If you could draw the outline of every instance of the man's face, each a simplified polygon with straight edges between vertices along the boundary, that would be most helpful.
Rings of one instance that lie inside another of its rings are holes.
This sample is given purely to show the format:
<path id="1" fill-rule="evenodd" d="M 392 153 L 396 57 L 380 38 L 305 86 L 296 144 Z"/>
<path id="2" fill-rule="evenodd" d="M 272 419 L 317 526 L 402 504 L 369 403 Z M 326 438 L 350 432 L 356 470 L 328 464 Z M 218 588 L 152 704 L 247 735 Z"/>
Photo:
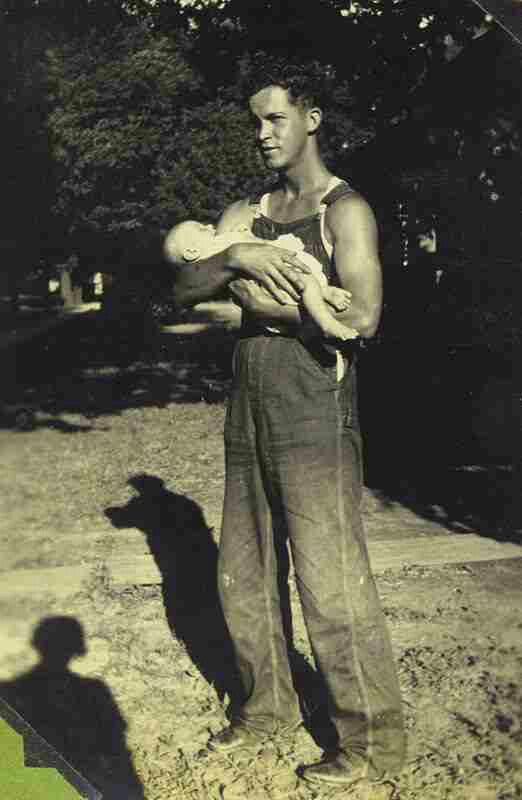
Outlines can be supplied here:
<path id="1" fill-rule="evenodd" d="M 294 104 L 290 101 L 287 90 L 276 86 L 269 86 L 256 93 L 250 100 L 250 111 L 255 122 L 257 143 L 267 168 L 280 170 L 288 169 L 297 164 L 304 155 L 306 151 L 311 122 L 309 112 L 298 104 Z"/>

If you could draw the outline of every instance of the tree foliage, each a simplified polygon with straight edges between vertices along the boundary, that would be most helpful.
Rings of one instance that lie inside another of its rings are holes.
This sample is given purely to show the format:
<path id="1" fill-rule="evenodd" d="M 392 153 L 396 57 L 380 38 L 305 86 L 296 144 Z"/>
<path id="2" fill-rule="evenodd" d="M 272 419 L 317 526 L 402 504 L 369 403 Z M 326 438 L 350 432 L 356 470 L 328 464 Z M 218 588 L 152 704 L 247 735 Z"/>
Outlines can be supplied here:
<path id="1" fill-rule="evenodd" d="M 83 246 L 91 233 L 105 243 L 126 233 L 152 233 L 187 215 L 214 219 L 221 208 L 239 192 L 259 186 L 259 165 L 252 150 L 244 144 L 251 139 L 236 92 L 238 66 L 263 47 L 270 53 L 288 54 L 290 41 L 293 59 L 312 57 L 335 71 L 339 79 L 329 118 L 336 135 L 329 144 L 333 160 L 342 161 L 347 147 L 372 137 L 378 128 L 400 115 L 405 99 L 426 72 L 427 64 L 442 58 L 444 36 L 451 35 L 460 41 L 467 39 L 481 15 L 473 5 L 459 4 L 459 9 L 441 0 L 425 0 L 414 5 L 408 2 L 317 0 L 304 4 L 296 0 L 200 0 L 189 5 L 178 0 L 76 0 L 5 0 L 3 17 L 25 49 L 25 70 L 11 69 L 12 85 L 20 112 L 12 116 L 12 140 L 23 130 L 29 152 L 43 154 L 35 169 L 25 170 L 25 175 L 38 175 L 44 190 L 20 192 L 33 198 L 40 209 L 53 208 L 53 222 L 48 227 L 80 238 Z M 58 188 L 54 204 L 48 195 L 54 184 Z M 8 47 L 13 64 L 21 56 Z M 28 109 L 38 110 L 32 126 Z M 227 132 L 223 127 L 223 114 L 227 113 Z M 52 153 L 47 152 L 51 136 Z"/>
<path id="2" fill-rule="evenodd" d="M 94 233 L 116 233 L 145 230 L 161 222 L 156 212 L 157 164 L 168 141 L 183 124 L 187 109 L 201 97 L 201 81 L 185 59 L 182 42 L 164 36 L 154 35 L 141 26 L 131 28 L 119 28 L 106 37 L 93 36 L 78 49 L 75 42 L 49 53 L 51 82 L 53 87 L 54 107 L 48 121 L 54 147 L 54 156 L 61 170 L 60 192 L 55 209 L 56 213 L 67 219 L 70 233 L 88 230 Z"/>
<path id="3" fill-rule="evenodd" d="M 53 166 L 46 129 L 46 121 L 50 106 L 47 100 L 47 74 L 44 53 L 45 44 L 48 39 L 48 31 L 35 21 L 29 20 L 15 24 L 9 17 L 0 31 L 0 47 L 5 90 L 0 96 L 0 109 L 3 121 L 3 144 L 0 160 L 3 182 L 4 199 L 0 240 L 5 266 L 14 273 L 28 271 L 37 259 L 41 248 L 45 246 L 53 221 L 49 212 L 53 199 Z"/>
<path id="4" fill-rule="evenodd" d="M 166 143 L 156 166 L 156 188 L 157 212 L 167 225 L 181 219 L 192 218 L 205 221 L 216 222 L 224 208 L 238 198 L 259 191 L 267 178 L 254 146 L 250 123 L 245 109 L 234 101 L 218 98 L 197 107 L 187 110 L 181 126 Z"/>
<path id="5" fill-rule="evenodd" d="M 484 27 L 484 15 L 474 3 L 443 0 L 265 0 L 153 0 L 3 0 L 0 58 L 7 76 L 7 90 L 0 99 L 8 139 L 1 158 L 8 202 L 3 238 L 17 255 L 16 270 L 42 257 L 63 261 L 73 252 L 81 256 L 87 269 L 134 260 L 145 264 L 159 255 L 158 244 L 167 227 L 188 216 L 212 222 L 232 199 L 261 190 L 267 180 L 254 149 L 242 94 L 242 77 L 249 68 L 262 74 L 267 65 L 259 51 L 297 61 L 314 61 L 336 78 L 326 119 L 330 132 L 326 154 L 336 172 L 350 175 L 352 153 L 371 140 L 385 142 L 388 154 L 408 123 L 414 132 L 394 164 L 422 150 L 435 171 L 451 164 L 458 181 L 427 180 L 416 192 L 415 208 L 436 216 L 455 247 L 486 256 L 493 251 L 487 227 L 463 225 L 462 185 L 473 214 L 504 232 L 497 242 L 512 240 L 516 191 L 512 158 L 519 159 L 521 118 L 492 109 L 483 114 L 478 126 L 476 109 L 462 114 L 457 90 L 450 115 L 448 97 L 441 98 L 432 117 L 424 115 L 423 87 L 431 95 L 452 51 L 465 50 L 480 26 Z M 414 139 L 418 132 L 432 140 L 428 148 Z M 382 196 L 382 181 L 377 174 L 375 185 Z M 513 100 L 507 91 L 505 107 Z"/>
<path id="6" fill-rule="evenodd" d="M 51 74 L 55 89 L 50 125 L 63 180 L 56 209 L 62 219 L 71 214 L 70 231 L 88 230 L 108 234 L 159 229 L 187 215 L 215 219 L 221 208 L 241 193 L 259 185 L 259 165 L 249 144 L 251 137 L 237 92 L 239 65 L 254 60 L 254 68 L 263 71 L 256 52 L 262 46 L 271 54 L 287 54 L 290 41 L 293 60 L 313 57 L 338 77 L 327 120 L 334 132 L 327 154 L 333 162 L 342 162 L 347 149 L 372 137 L 388 116 L 400 114 L 401 102 L 423 75 L 428 57 L 442 57 L 441 31 L 467 36 L 478 14 L 474 8 L 467 15 L 444 12 L 441 23 L 431 11 L 435 3 L 423 3 L 413 9 L 410 3 L 358 2 L 347 6 L 334 0 L 318 0 L 308 3 L 249 0 L 187 4 L 160 2 L 135 4 L 133 13 L 144 21 L 139 26 L 115 29 L 109 36 L 85 37 L 51 53 Z"/>
<path id="7" fill-rule="evenodd" d="M 193 32 L 200 67 L 210 81 L 229 83 L 234 80 L 234 65 L 242 55 L 261 50 L 300 60 L 316 59 L 335 68 L 338 78 L 348 80 L 360 116 L 367 116 L 367 122 L 379 128 L 398 115 L 407 104 L 408 95 L 434 66 L 445 59 L 447 38 L 461 45 L 468 43 L 476 28 L 484 23 L 484 14 L 470 2 L 451 3 L 447 0 L 368 0 L 310 0 L 304 3 L 299 0 L 226 0 L 220 3 L 202 1 L 186 5 L 177 0 L 188 30 Z"/>

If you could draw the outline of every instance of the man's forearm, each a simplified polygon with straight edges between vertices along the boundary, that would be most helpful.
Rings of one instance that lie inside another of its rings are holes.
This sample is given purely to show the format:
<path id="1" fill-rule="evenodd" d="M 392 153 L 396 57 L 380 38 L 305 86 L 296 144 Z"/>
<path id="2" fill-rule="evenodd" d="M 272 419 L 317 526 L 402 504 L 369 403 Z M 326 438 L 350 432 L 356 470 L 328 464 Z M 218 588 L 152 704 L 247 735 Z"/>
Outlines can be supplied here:
<path id="1" fill-rule="evenodd" d="M 229 264 L 228 252 L 226 250 L 201 261 L 179 264 L 174 265 L 173 299 L 176 307 L 181 308 L 192 306 L 200 302 L 214 298 L 222 294 L 228 283 L 235 275 Z"/>
<path id="2" fill-rule="evenodd" d="M 290 331 L 301 334 L 305 337 L 322 336 L 321 331 L 311 318 L 299 307 L 291 305 L 283 305 L 268 297 L 256 301 L 255 305 L 248 309 L 254 316 L 268 325 L 283 326 Z M 361 336 L 370 338 L 375 333 L 372 320 L 369 325 L 367 313 L 353 304 L 350 308 L 342 312 L 335 312 L 331 309 L 332 315 L 347 327 L 354 329 L 359 332 Z"/>
<path id="3" fill-rule="evenodd" d="M 340 322 L 346 326 L 357 330 L 361 337 L 366 338 L 370 338 L 375 335 L 378 325 L 380 314 L 372 312 L 357 306 L 355 301 L 349 308 L 341 312 L 332 311 L 333 316 Z"/>
<path id="4" fill-rule="evenodd" d="M 254 302 L 248 302 L 245 305 L 249 313 L 257 319 L 267 325 L 289 328 L 291 330 L 296 330 L 304 324 L 304 319 L 301 311 L 298 306 L 291 304 L 283 304 L 278 302 L 267 293 L 263 293 L 262 297 L 258 294 Z"/>

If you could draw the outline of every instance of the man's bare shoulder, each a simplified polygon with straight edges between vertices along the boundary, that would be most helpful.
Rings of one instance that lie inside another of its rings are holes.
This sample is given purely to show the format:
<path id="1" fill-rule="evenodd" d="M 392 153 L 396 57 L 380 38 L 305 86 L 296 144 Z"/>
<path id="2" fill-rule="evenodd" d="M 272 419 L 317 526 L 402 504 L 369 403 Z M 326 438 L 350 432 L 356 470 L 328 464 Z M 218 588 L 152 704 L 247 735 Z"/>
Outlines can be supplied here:
<path id="1" fill-rule="evenodd" d="M 234 202 L 225 209 L 218 223 L 216 231 L 219 234 L 240 226 L 246 225 L 250 227 L 253 219 L 253 210 L 247 197 Z"/>
<path id="2" fill-rule="evenodd" d="M 326 226 L 334 241 L 340 237 L 356 235 L 358 233 L 374 231 L 376 227 L 376 222 L 374 213 L 368 202 L 360 193 L 353 191 L 334 202 L 326 211 Z"/>

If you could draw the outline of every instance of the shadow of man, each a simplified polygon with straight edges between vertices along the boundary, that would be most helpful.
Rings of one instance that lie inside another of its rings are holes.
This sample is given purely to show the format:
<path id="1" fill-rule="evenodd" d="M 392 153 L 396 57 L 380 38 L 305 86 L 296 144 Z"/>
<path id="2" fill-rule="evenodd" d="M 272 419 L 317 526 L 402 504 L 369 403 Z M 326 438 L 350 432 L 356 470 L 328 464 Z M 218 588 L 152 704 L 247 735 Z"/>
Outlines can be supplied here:
<path id="1" fill-rule="evenodd" d="M 61 755 L 81 774 L 102 792 L 104 800 L 142 800 L 144 796 L 143 788 L 135 772 L 126 743 L 126 723 L 109 689 L 103 681 L 78 675 L 69 669 L 69 662 L 74 658 L 83 656 L 87 653 L 82 625 L 73 617 L 58 616 L 43 618 L 35 628 L 31 643 L 40 656 L 39 664 L 13 680 L 0 683 L 0 696 L 13 708 Z M 26 765 L 31 767 L 31 743 L 26 741 Z"/>
<path id="2" fill-rule="evenodd" d="M 166 489 L 163 480 L 155 476 L 142 474 L 131 477 L 128 484 L 139 493 L 124 506 L 107 508 L 105 513 L 116 528 L 137 528 L 143 532 L 162 577 L 162 593 L 167 621 L 173 634 L 184 643 L 191 659 L 205 679 L 212 684 L 221 702 L 228 694 L 231 710 L 241 701 L 240 681 L 235 664 L 232 644 L 220 605 L 217 586 L 217 565 L 218 549 L 199 505 L 189 498 Z"/>

